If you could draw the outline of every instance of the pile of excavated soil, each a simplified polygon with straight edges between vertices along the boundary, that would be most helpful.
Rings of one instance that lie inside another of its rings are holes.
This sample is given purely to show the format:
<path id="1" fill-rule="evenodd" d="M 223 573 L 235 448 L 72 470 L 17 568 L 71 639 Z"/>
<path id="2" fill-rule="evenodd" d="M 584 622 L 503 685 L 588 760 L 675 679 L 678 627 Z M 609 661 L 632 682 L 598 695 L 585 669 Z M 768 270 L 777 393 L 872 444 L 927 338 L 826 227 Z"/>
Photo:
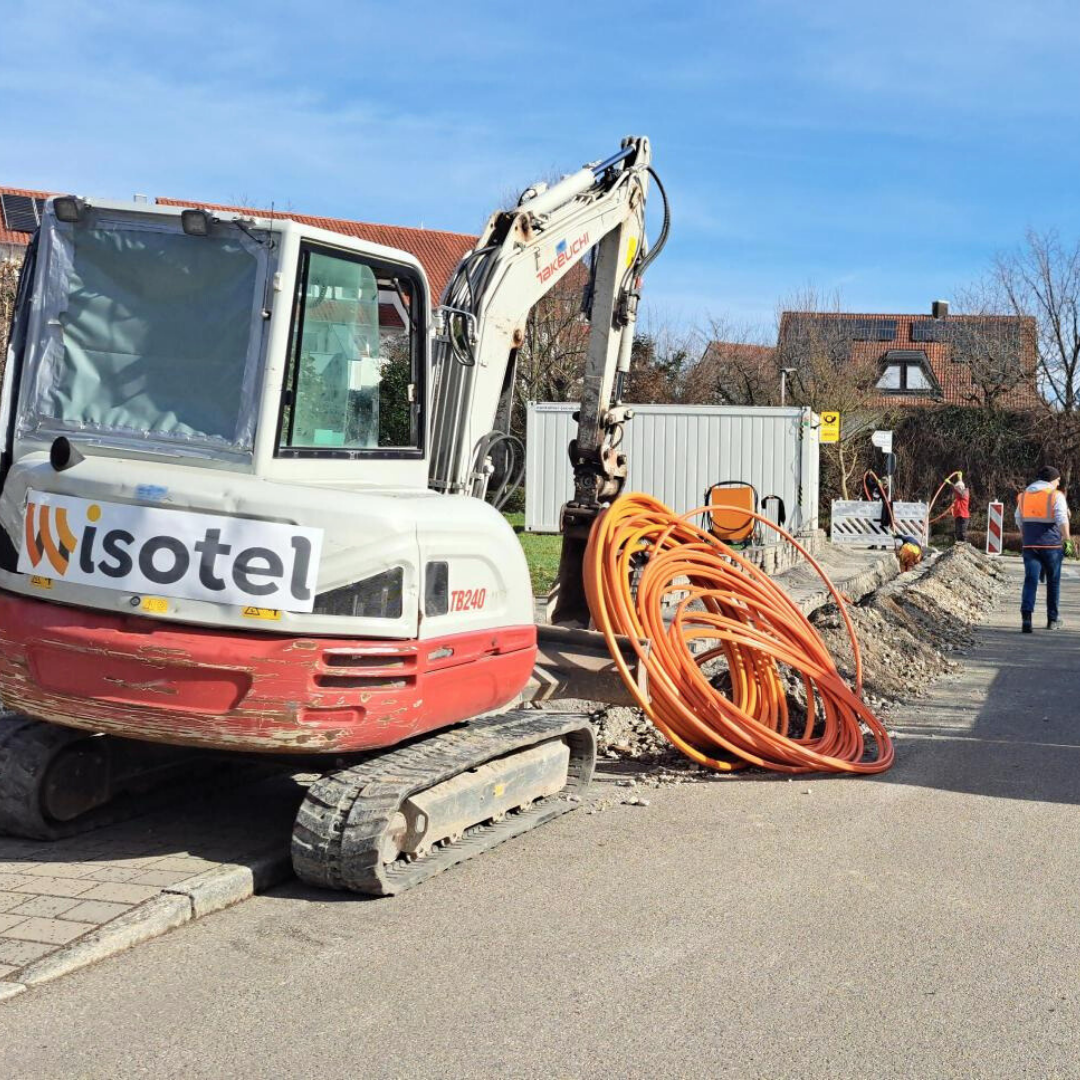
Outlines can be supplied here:
<path id="1" fill-rule="evenodd" d="M 860 643 L 866 701 L 880 716 L 899 700 L 919 696 L 935 679 L 960 667 L 950 655 L 972 644 L 975 628 L 996 604 L 1007 587 L 1006 576 L 1000 564 L 969 545 L 958 545 L 876 590 L 848 609 Z M 642 784 L 685 782 L 718 775 L 689 761 L 635 708 L 607 706 L 594 713 L 601 763 L 625 762 Z M 854 667 L 850 642 L 836 605 L 829 604 L 816 612 L 810 619 L 827 644 L 842 674 L 853 683 Z M 805 694 L 800 680 L 785 672 L 794 734 L 805 711 Z"/>
<path id="2" fill-rule="evenodd" d="M 879 589 L 849 609 L 859 642 L 863 665 L 864 688 L 869 705 L 885 712 L 894 701 L 920 696 L 934 680 L 960 666 L 950 655 L 972 644 L 975 630 L 1007 589 L 1005 571 L 998 562 L 963 543 Z M 835 604 L 820 609 L 811 620 L 829 647 L 844 677 L 853 680 L 854 664 L 849 640 Z"/>

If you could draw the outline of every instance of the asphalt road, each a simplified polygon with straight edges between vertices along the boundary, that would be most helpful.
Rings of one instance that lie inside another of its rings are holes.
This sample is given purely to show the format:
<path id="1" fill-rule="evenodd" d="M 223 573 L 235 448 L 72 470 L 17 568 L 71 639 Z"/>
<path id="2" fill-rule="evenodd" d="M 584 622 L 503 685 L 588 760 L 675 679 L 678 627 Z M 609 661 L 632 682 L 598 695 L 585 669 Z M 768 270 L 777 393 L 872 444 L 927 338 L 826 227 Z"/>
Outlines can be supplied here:
<path id="1" fill-rule="evenodd" d="M 1080 951 L 1077 861 L 1080 857 L 1080 580 L 1068 580 L 1063 613 L 1072 630 L 1020 636 L 1015 603 L 994 620 L 963 677 L 939 685 L 932 699 L 908 713 L 895 770 L 880 779 L 718 780 L 660 790 L 646 807 L 623 806 L 592 815 L 579 811 L 392 901 L 365 902 L 286 887 L 0 1006 L 0 1062 L 10 1077 L 502 1077 L 1080 1077 Z"/>

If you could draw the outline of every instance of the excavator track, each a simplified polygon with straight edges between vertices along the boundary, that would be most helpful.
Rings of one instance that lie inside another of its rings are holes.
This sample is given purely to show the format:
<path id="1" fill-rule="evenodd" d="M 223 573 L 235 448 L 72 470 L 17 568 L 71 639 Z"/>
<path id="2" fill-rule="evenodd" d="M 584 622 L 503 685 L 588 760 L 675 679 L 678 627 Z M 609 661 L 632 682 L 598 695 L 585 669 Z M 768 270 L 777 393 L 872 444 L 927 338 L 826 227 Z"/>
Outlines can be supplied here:
<path id="1" fill-rule="evenodd" d="M 0 835 L 47 841 L 64 839 L 128 819 L 190 797 L 190 784 L 245 767 L 208 752 L 141 742 L 64 727 L 14 712 L 0 712 Z"/>
<path id="2" fill-rule="evenodd" d="M 519 710 L 452 729 L 323 777 L 310 788 L 297 816 L 292 839 L 292 862 L 297 875 L 308 884 L 376 896 L 398 894 L 451 867 L 575 808 L 592 778 L 596 754 L 595 736 L 586 714 L 556 714 Z M 387 862 L 384 843 L 406 799 L 478 767 L 559 738 L 570 748 L 567 782 L 561 791 L 493 820 L 481 821 L 464 830 L 460 838 L 440 844 L 419 858 L 400 856 Z"/>
<path id="3" fill-rule="evenodd" d="M 73 746 L 90 738 L 86 733 L 56 726 L 15 713 L 0 714 L 0 834 L 39 840 L 55 840 L 82 831 L 78 822 L 58 822 L 44 810 L 40 787 L 51 765 L 58 755 Z"/>

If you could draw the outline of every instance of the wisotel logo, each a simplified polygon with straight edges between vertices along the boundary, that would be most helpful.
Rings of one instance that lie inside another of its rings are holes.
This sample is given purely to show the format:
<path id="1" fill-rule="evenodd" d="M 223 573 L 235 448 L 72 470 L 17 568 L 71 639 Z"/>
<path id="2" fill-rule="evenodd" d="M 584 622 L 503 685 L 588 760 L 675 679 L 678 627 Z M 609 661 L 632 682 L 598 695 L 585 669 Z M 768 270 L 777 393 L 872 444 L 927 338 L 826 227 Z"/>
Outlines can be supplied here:
<path id="1" fill-rule="evenodd" d="M 153 594 L 246 605 L 255 603 L 293 611 L 311 611 L 322 540 L 322 530 L 250 518 L 229 517 L 136 504 L 99 503 L 70 496 L 29 492 L 27 501 L 23 549 L 18 566 L 22 573 L 46 575 L 74 583 Z"/>
<path id="2" fill-rule="evenodd" d="M 63 576 L 67 571 L 71 556 L 79 541 L 70 529 L 66 508 L 56 508 L 54 520 L 51 516 L 51 507 L 28 502 L 25 523 L 25 535 L 27 552 L 34 568 L 38 568 L 44 557 L 58 576 Z M 93 505 L 89 508 L 87 515 L 90 520 L 97 520 L 100 516 L 100 507 Z M 52 532 L 55 525 L 55 538 Z"/>

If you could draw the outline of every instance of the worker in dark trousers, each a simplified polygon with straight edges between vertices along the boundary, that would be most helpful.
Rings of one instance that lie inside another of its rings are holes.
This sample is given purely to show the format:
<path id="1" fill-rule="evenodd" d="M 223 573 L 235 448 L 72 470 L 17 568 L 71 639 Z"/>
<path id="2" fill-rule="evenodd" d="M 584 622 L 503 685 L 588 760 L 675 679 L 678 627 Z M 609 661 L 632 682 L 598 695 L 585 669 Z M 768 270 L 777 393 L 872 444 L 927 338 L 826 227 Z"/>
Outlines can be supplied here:
<path id="1" fill-rule="evenodd" d="M 1064 495 L 1059 491 L 1061 473 L 1055 468 L 1046 465 L 1037 473 L 1037 479 L 1018 495 L 1015 519 L 1022 536 L 1025 577 L 1021 602 L 1022 632 L 1030 633 L 1041 571 L 1045 573 L 1047 600 L 1047 628 L 1053 630 L 1062 628 L 1063 624 L 1059 617 L 1060 576 L 1064 545 L 1070 541 L 1069 513 Z"/>
<path id="2" fill-rule="evenodd" d="M 970 516 L 970 493 L 961 476 L 951 485 L 953 490 L 953 499 L 951 509 L 954 525 L 954 537 L 956 543 L 967 542 L 968 527 Z"/>

